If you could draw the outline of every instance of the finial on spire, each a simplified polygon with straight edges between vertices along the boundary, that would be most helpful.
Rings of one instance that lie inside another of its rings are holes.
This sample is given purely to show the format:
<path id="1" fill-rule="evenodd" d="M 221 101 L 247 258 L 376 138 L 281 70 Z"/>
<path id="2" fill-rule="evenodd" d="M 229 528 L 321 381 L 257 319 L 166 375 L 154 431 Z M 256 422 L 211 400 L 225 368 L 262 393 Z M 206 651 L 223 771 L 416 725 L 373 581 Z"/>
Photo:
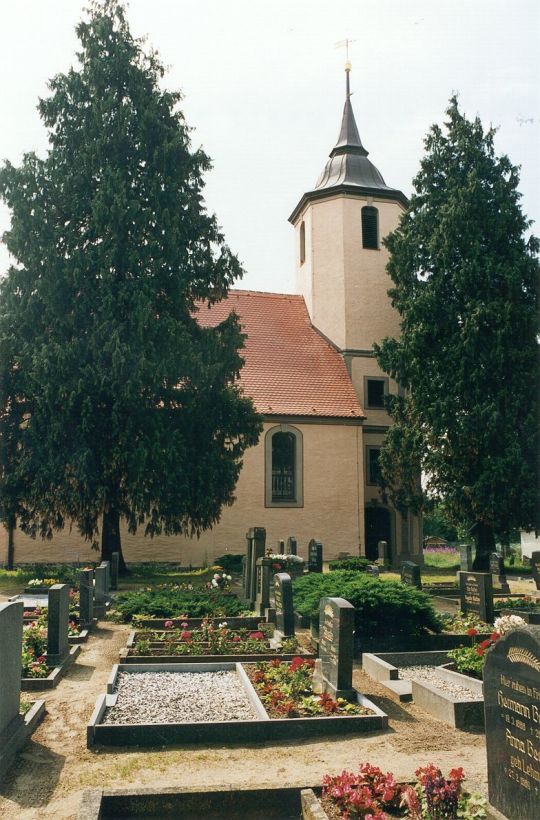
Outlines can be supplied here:
<path id="1" fill-rule="evenodd" d="M 347 38 L 345 40 L 339 41 L 335 44 L 335 48 L 345 48 L 346 52 L 345 72 L 346 74 L 346 96 L 348 100 L 351 96 L 350 87 L 350 72 L 352 68 L 351 60 L 350 62 L 349 57 L 349 45 L 356 41 L 351 39 Z"/>

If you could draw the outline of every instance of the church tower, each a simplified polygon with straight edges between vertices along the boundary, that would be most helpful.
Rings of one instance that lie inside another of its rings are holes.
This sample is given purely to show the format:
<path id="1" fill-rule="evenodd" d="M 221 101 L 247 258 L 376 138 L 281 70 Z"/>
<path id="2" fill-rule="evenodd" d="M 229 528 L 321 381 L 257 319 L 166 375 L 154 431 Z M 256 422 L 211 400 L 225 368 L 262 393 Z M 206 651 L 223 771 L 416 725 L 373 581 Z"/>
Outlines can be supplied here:
<path id="1" fill-rule="evenodd" d="M 367 417 L 363 427 L 365 515 L 365 554 L 372 559 L 377 558 L 377 541 L 387 540 L 394 565 L 410 556 L 421 561 L 421 526 L 416 516 L 399 513 L 383 501 L 377 482 L 379 450 L 391 420 L 384 408 L 384 396 L 388 393 L 396 393 L 399 387 L 381 371 L 374 357 L 372 345 L 387 336 L 399 336 L 399 316 L 392 306 L 387 293 L 392 283 L 386 271 L 388 254 L 381 240 L 396 228 L 409 201 L 402 192 L 387 185 L 379 171 L 370 160 L 361 140 L 351 104 L 350 83 L 351 64 L 346 62 L 346 97 L 338 140 L 314 188 L 303 195 L 289 219 L 295 229 L 297 292 L 304 296 L 313 325 L 339 348 L 344 358 L 361 405 Z"/>

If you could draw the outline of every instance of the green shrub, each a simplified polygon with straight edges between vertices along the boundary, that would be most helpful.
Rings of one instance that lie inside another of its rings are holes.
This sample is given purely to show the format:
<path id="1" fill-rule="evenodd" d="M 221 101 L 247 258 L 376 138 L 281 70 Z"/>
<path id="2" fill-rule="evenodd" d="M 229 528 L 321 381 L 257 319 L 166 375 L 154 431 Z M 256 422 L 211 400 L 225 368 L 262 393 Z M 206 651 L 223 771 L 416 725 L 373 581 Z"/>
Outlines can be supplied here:
<path id="1" fill-rule="evenodd" d="M 134 591 L 120 595 L 115 605 L 116 611 L 120 613 L 124 622 L 129 622 L 134 615 L 142 615 L 148 617 L 164 618 L 168 617 L 173 618 L 183 615 L 190 617 L 202 617 L 207 615 L 213 617 L 227 616 L 234 617 L 245 611 L 245 606 L 235 595 L 217 590 L 213 591 L 199 590 L 162 589 L 158 590 Z"/>
<path id="2" fill-rule="evenodd" d="M 329 569 L 332 571 L 340 570 L 357 571 L 365 572 L 367 567 L 372 563 L 369 559 L 358 557 L 349 557 L 351 558 L 333 560 L 329 562 Z"/>
<path id="3" fill-rule="evenodd" d="M 242 570 L 242 561 L 243 555 L 239 554 L 227 553 L 215 559 L 214 564 L 222 567 L 226 573 L 240 573 Z"/>
<path id="4" fill-rule="evenodd" d="M 293 581 L 293 598 L 296 611 L 303 615 L 310 616 L 314 622 L 318 623 L 320 598 L 325 597 L 342 597 L 351 603 L 356 609 L 355 622 L 355 633 L 366 637 L 398 635 L 416 635 L 425 633 L 429 630 L 435 632 L 441 632 L 441 623 L 428 595 L 417 589 L 393 581 L 383 582 L 376 578 L 353 571 L 338 570 L 327 574 L 310 574 Z"/>

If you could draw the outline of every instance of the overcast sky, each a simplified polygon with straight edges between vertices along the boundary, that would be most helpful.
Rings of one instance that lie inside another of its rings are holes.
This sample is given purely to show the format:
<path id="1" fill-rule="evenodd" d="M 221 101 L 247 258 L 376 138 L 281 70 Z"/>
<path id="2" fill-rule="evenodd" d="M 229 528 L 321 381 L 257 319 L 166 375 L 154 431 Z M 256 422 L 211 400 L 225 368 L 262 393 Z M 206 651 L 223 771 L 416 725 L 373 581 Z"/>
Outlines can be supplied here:
<path id="1" fill-rule="evenodd" d="M 192 131 L 193 146 L 202 145 L 213 160 L 214 168 L 207 176 L 206 199 L 208 208 L 216 213 L 228 241 L 247 269 L 240 287 L 283 292 L 295 292 L 292 228 L 287 219 L 303 192 L 312 188 L 337 138 L 344 98 L 344 54 L 334 43 L 347 37 L 356 41 L 351 45 L 353 104 L 362 140 L 387 184 L 409 193 L 423 150 L 423 138 L 432 122 L 441 122 L 450 95 L 457 90 L 464 111 L 498 127 L 496 148 L 520 166 L 524 213 L 540 223 L 540 2 L 534 0 L 234 0 L 130 0 L 128 16 L 133 34 L 146 36 L 170 68 L 165 84 L 184 93 L 183 110 Z M 37 98 L 47 94 L 46 80 L 73 65 L 78 44 L 74 29 L 86 4 L 77 0 L 4 0 L 0 1 L 0 157 L 18 164 L 24 151 L 46 152 L 46 134 L 36 111 Z M 9 226 L 9 213 L 0 205 L 0 230 Z M 8 255 L 0 247 L 0 273 L 7 269 Z"/>

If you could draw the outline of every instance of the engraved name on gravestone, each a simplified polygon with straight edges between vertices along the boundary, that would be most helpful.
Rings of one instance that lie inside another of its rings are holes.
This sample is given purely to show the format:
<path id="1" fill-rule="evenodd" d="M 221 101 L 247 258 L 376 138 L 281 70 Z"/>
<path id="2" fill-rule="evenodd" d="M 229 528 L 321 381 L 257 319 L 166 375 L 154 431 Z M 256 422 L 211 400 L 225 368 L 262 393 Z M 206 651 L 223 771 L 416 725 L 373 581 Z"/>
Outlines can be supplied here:
<path id="1" fill-rule="evenodd" d="M 277 631 L 286 637 L 294 636 L 295 632 L 293 603 L 292 582 L 288 573 L 277 573 L 274 577 L 274 605 L 276 613 L 276 625 Z"/>
<path id="2" fill-rule="evenodd" d="M 409 561 L 403 561 L 401 569 L 401 582 L 407 585 L 410 585 L 420 589 L 422 588 L 421 575 L 421 571 L 419 566 L 413 562 Z"/>
<path id="3" fill-rule="evenodd" d="M 536 589 L 540 591 L 540 551 L 532 551 L 530 562 L 531 560 L 532 575 L 536 585 Z"/>
<path id="4" fill-rule="evenodd" d="M 312 538 L 308 545 L 308 571 L 311 572 L 322 573 L 323 567 L 323 544 L 318 540 Z"/>
<path id="5" fill-rule="evenodd" d="M 493 609 L 493 592 L 492 577 L 490 573 L 481 573 L 459 572 L 460 598 L 460 607 L 462 612 L 466 614 L 471 612 L 477 614 L 479 618 L 487 623 L 492 623 L 494 618 Z"/>
<path id="6" fill-rule="evenodd" d="M 286 547 L 286 554 L 297 555 L 297 539 L 293 536 L 289 536 L 287 540 Z"/>
<path id="7" fill-rule="evenodd" d="M 17 601 L 9 603 L 0 603 L 0 736 L 14 722 L 22 722 L 22 717 L 19 719 L 21 682 L 21 652 L 23 628 L 23 601 Z"/>
<path id="8" fill-rule="evenodd" d="M 347 601 L 341 598 L 325 597 L 320 600 L 319 621 L 319 654 L 322 664 L 322 672 L 325 690 L 335 697 L 353 698 L 356 694 L 352 686 L 354 621 L 355 611 L 353 606 Z"/>
<path id="9" fill-rule="evenodd" d="M 489 803 L 509 820 L 537 820 L 540 816 L 540 629 L 523 628 L 510 631 L 499 639 L 487 654 L 483 672 L 483 681 Z"/>

